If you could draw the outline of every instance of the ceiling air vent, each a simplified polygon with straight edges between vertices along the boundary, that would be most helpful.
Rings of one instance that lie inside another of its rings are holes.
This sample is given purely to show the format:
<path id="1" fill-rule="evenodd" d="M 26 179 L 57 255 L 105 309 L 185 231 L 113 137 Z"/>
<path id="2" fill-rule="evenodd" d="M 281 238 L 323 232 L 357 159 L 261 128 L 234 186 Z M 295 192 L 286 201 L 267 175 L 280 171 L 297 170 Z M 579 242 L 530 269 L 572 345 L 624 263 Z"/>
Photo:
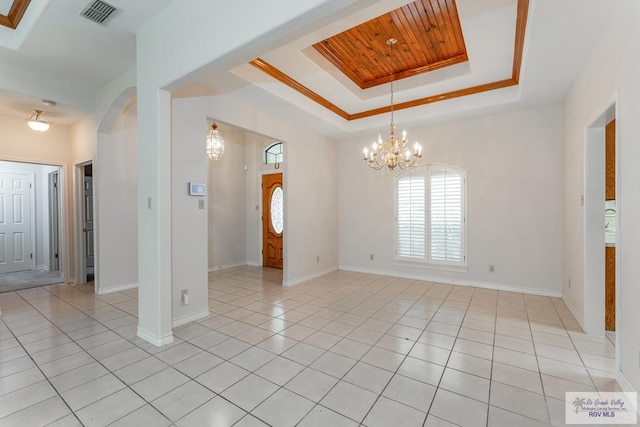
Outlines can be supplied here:
<path id="1" fill-rule="evenodd" d="M 117 14 L 118 10 L 117 8 L 107 3 L 100 0 L 96 0 L 90 2 L 83 10 L 80 15 L 92 21 L 102 25 L 106 26 L 111 19 Z"/>

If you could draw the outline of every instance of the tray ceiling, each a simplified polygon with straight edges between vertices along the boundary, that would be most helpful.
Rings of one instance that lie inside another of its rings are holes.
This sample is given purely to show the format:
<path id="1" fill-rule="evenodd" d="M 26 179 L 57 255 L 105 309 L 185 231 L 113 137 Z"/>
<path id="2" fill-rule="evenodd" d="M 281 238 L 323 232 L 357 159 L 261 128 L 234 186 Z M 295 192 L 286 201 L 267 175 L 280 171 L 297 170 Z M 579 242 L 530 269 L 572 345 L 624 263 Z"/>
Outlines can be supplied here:
<path id="1" fill-rule="evenodd" d="M 251 61 L 249 66 L 262 72 L 262 78 L 242 66 L 233 71 L 236 75 L 286 99 L 294 99 L 282 91 L 282 86 L 301 94 L 318 105 L 348 121 L 352 121 L 390 112 L 388 88 L 380 85 L 389 80 L 393 73 L 406 73 L 397 85 L 394 109 L 401 110 L 519 85 L 530 0 L 500 0 L 480 7 L 475 0 L 418 0 L 411 3 L 348 25 L 349 18 Z M 390 67 L 390 50 L 385 42 L 391 37 L 398 39 L 399 48 L 394 47 L 392 55 L 400 54 L 395 68 Z M 444 61 L 444 65 L 425 70 L 429 65 L 416 66 L 420 59 L 433 58 L 435 63 Z M 263 78 L 266 74 L 281 84 L 281 89 Z"/>
<path id="2" fill-rule="evenodd" d="M 31 0 L 14 0 L 7 14 L 0 13 L 0 25 L 13 29 L 16 29 L 21 20 L 29 5 Z"/>
<path id="3" fill-rule="evenodd" d="M 312 47 L 363 90 L 389 82 L 392 76 L 397 80 L 467 61 L 468 58 L 455 0 L 417 0 L 315 44 Z M 391 48 L 385 42 L 392 38 L 397 39 L 397 44 Z"/>

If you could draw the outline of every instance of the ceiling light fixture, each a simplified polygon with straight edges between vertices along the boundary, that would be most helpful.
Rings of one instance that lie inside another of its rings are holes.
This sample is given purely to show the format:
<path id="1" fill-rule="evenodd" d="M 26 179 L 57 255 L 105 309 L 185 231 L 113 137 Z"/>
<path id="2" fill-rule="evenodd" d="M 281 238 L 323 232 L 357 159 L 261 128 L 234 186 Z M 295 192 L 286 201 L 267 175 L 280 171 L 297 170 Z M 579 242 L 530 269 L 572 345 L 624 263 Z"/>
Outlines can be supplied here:
<path id="1" fill-rule="evenodd" d="M 28 125 L 32 130 L 42 132 L 47 131 L 50 127 L 50 122 L 45 116 L 42 110 L 34 110 L 32 114 L 28 117 L 27 117 L 26 121 Z"/>
<path id="2" fill-rule="evenodd" d="M 371 149 L 364 147 L 364 160 L 368 166 L 376 170 L 380 170 L 385 166 L 391 171 L 397 167 L 401 169 L 405 169 L 416 166 L 422 156 L 422 146 L 417 141 L 414 145 L 413 152 L 409 151 L 405 129 L 402 133 L 402 139 L 398 139 L 395 135 L 394 110 L 394 95 L 393 91 L 394 75 L 395 70 L 393 64 L 393 59 L 391 54 L 391 78 L 390 84 L 391 92 L 391 116 L 390 133 L 387 139 L 383 140 L 380 134 L 373 143 Z M 389 47 L 392 54 L 393 47 L 397 42 L 396 38 L 391 38 L 385 42 Z"/>
<path id="3" fill-rule="evenodd" d="M 217 129 L 218 127 L 216 123 L 214 122 L 207 134 L 206 141 L 207 141 L 206 148 L 207 154 L 209 159 L 216 161 L 220 160 L 224 152 L 225 147 L 223 138 L 220 133 Z"/>

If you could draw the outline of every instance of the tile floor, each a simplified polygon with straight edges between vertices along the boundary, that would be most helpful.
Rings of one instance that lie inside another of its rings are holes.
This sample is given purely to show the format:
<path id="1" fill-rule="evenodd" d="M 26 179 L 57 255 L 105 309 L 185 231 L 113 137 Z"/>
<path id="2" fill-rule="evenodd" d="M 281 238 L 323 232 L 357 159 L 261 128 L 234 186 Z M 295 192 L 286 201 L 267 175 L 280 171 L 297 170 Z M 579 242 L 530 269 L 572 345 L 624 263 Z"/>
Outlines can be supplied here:
<path id="1" fill-rule="evenodd" d="M 175 329 L 175 342 L 160 349 L 136 338 L 137 291 L 133 290 L 102 296 L 94 295 L 90 286 L 59 285 L 0 294 L 0 426 L 265 426 L 479 426 L 529 426 L 564 425 L 564 391 L 618 391 L 614 372 L 614 347 L 608 339 L 584 335 L 561 299 L 338 271 L 286 290 L 279 285 L 281 271 L 243 266 L 209 275 L 210 318 Z"/>

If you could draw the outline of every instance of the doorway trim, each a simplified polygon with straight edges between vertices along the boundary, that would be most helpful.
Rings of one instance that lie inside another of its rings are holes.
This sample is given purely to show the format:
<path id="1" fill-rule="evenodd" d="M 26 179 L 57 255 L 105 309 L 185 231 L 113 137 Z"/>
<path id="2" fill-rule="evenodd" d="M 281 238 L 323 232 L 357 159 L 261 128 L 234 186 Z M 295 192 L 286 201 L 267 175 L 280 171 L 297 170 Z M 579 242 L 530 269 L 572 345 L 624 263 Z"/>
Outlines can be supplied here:
<path id="1" fill-rule="evenodd" d="M 617 89 L 605 106 L 594 118 L 585 129 L 584 188 L 584 262 L 583 270 L 584 278 L 584 329 L 586 333 L 604 336 L 605 332 L 604 315 L 605 311 L 604 282 L 605 257 L 604 228 L 605 172 L 605 127 L 611 120 L 616 119 L 615 138 L 615 153 L 616 169 L 615 173 L 616 187 L 616 241 L 615 272 L 615 321 L 616 329 L 615 340 L 616 370 L 620 371 L 620 294 L 620 254 L 622 249 L 620 236 L 622 231 L 620 194 L 621 195 L 619 92 Z"/>
<path id="2" fill-rule="evenodd" d="M 64 283 L 67 284 L 71 282 L 72 260 L 71 252 L 72 248 L 71 242 L 73 241 L 70 232 L 73 228 L 68 226 L 72 214 L 68 207 L 68 203 L 70 194 L 67 185 L 66 175 L 68 170 L 68 164 L 60 162 L 27 158 L 22 157 L 2 156 L 0 160 L 9 162 L 26 163 L 37 165 L 59 167 L 59 173 L 60 203 L 61 208 L 60 213 L 60 250 L 62 261 L 60 265 L 61 276 Z"/>
<path id="3" fill-rule="evenodd" d="M 75 254 L 75 284 L 82 284 L 87 283 L 87 276 L 86 255 L 84 247 L 84 168 L 88 165 L 92 165 L 93 171 L 92 175 L 96 177 L 96 162 L 92 159 L 74 164 L 74 199 L 75 203 L 74 210 L 74 217 L 75 245 L 76 249 Z M 99 276 L 99 257 L 97 251 L 97 231 L 94 224 L 94 237 L 93 241 L 94 251 L 94 288 L 97 293 Z M 95 189 L 95 183 L 93 183 L 93 208 L 94 222 L 97 222 L 97 214 L 96 203 L 97 195 Z"/>

